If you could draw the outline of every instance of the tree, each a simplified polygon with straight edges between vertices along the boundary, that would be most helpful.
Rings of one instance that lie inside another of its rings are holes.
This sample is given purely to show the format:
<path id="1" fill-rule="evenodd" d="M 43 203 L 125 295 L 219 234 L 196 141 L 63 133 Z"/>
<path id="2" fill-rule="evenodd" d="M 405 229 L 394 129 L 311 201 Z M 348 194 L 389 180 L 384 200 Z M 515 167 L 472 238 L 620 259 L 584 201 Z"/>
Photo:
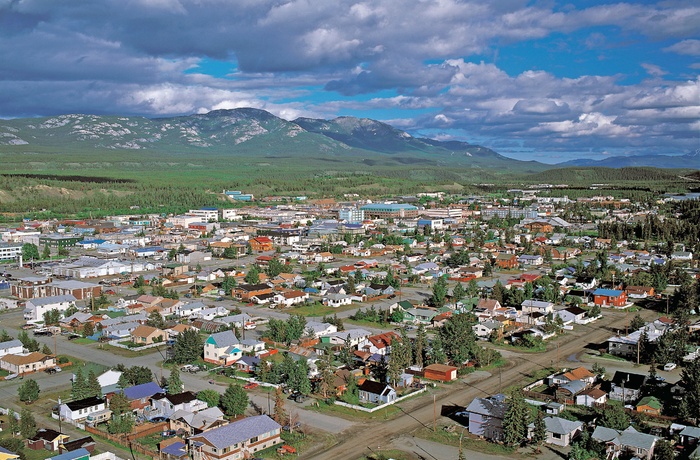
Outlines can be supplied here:
<path id="1" fill-rule="evenodd" d="M 203 344 L 202 339 L 199 334 L 195 329 L 191 328 L 180 333 L 175 340 L 173 347 L 173 362 L 177 364 L 191 363 L 199 359 L 201 356 L 203 348 Z"/>
<path id="2" fill-rule="evenodd" d="M 87 396 L 87 382 L 82 370 L 82 367 L 78 367 L 74 375 L 72 384 L 71 395 L 74 400 L 78 400 L 83 399 Z"/>
<path id="3" fill-rule="evenodd" d="M 128 399 L 123 392 L 118 392 L 113 395 L 109 402 L 109 408 L 116 417 L 130 410 L 130 403 Z"/>
<path id="4" fill-rule="evenodd" d="M 287 415 L 285 409 L 285 399 L 281 387 L 277 387 L 275 391 L 274 410 L 272 417 L 277 423 L 283 425 L 287 418 Z"/>
<path id="5" fill-rule="evenodd" d="M 19 332 L 18 337 L 24 348 L 31 352 L 39 351 L 40 347 L 38 341 L 29 337 L 26 331 L 23 330 Z"/>
<path id="6" fill-rule="evenodd" d="M 533 435 L 532 440 L 537 446 L 537 452 L 540 453 L 541 451 L 541 444 L 545 441 L 547 436 L 546 427 L 542 411 L 538 411 L 537 416 L 534 422 L 534 431 Z"/>
<path id="7" fill-rule="evenodd" d="M 134 280 L 133 287 L 137 289 L 146 286 L 146 282 L 144 277 L 142 276 L 144 275 L 140 275 Z"/>
<path id="8" fill-rule="evenodd" d="M 133 415 L 129 412 L 125 412 L 118 416 L 114 416 L 112 420 L 109 423 L 108 428 L 108 432 L 112 434 L 127 434 L 132 432 L 134 425 L 134 419 Z"/>
<path id="9" fill-rule="evenodd" d="M 319 380 L 317 389 L 323 398 L 327 398 L 334 389 L 335 377 L 331 361 L 332 357 L 331 353 L 325 353 L 317 363 L 319 374 Z"/>
<path id="10" fill-rule="evenodd" d="M 445 364 L 448 359 L 443 346 L 443 341 L 438 333 L 432 340 L 430 352 L 429 357 L 429 364 L 435 363 L 440 364 Z"/>
<path id="11" fill-rule="evenodd" d="M 527 434 L 527 427 L 529 423 L 529 411 L 522 392 L 517 389 L 511 392 L 507 408 L 504 415 L 503 424 L 504 440 L 505 444 L 512 446 L 519 445 L 525 438 Z"/>
<path id="12" fill-rule="evenodd" d="M 42 346 L 41 353 L 45 354 L 46 355 L 50 355 L 52 354 L 52 350 L 50 348 L 47 344 L 43 344 Z"/>
<path id="13" fill-rule="evenodd" d="M 4 330 L 4 329 L 0 331 L 0 343 L 1 343 L 13 340 L 12 336 L 9 335 L 6 330 Z"/>
<path id="14" fill-rule="evenodd" d="M 160 329 L 165 329 L 165 321 L 161 313 L 155 310 L 150 312 L 146 321 L 146 325 Z"/>
<path id="15" fill-rule="evenodd" d="M 7 419 L 8 423 L 7 429 L 10 433 L 13 438 L 19 431 L 20 425 L 18 418 L 17 420 L 17 415 L 13 409 L 8 409 Z"/>
<path id="16" fill-rule="evenodd" d="M 445 299 L 448 290 L 447 285 L 446 277 L 441 275 L 436 281 L 433 286 L 432 291 L 432 297 L 430 298 L 430 302 L 431 306 L 438 308 L 443 307 L 445 303 Z"/>
<path id="17" fill-rule="evenodd" d="M 633 331 L 637 331 L 643 327 L 644 327 L 646 323 L 645 322 L 642 317 L 638 314 L 636 314 L 633 318 L 630 323 L 630 330 Z"/>
<path id="18" fill-rule="evenodd" d="M 102 396 L 102 388 L 100 384 L 94 371 L 91 369 L 88 374 L 86 385 L 86 397 L 91 397 L 93 396 L 98 398 Z"/>
<path id="19" fill-rule="evenodd" d="M 244 279 L 246 283 L 251 284 L 258 284 L 260 281 L 259 273 L 260 273 L 256 265 L 253 265 L 249 270 Z"/>
<path id="20" fill-rule="evenodd" d="M 653 460 L 675 460 L 674 449 L 668 440 L 662 439 L 655 445 Z"/>
<path id="21" fill-rule="evenodd" d="M 452 295 L 455 302 L 461 301 L 466 295 L 467 294 L 463 287 L 461 283 L 458 282 L 454 289 L 453 288 L 453 293 Z"/>
<path id="22" fill-rule="evenodd" d="M 208 390 L 203 390 L 196 394 L 198 399 L 207 403 L 208 407 L 215 407 L 219 405 L 220 399 L 220 393 L 215 390 L 211 390 L 207 389 Z"/>
<path id="23" fill-rule="evenodd" d="M 687 391 L 684 395 L 679 406 L 679 415 L 686 420 L 693 420 L 697 421 L 700 417 L 700 360 L 696 359 L 686 364 L 681 374 L 681 380 L 685 385 Z"/>
<path id="24" fill-rule="evenodd" d="M 461 365 L 470 359 L 473 355 L 473 351 L 476 345 L 476 337 L 473 331 L 472 327 L 474 323 L 471 316 L 466 313 L 460 313 L 449 318 L 443 327 L 439 330 L 438 334 L 441 338 L 444 351 L 450 361 L 456 365 Z"/>
<path id="25" fill-rule="evenodd" d="M 178 367 L 174 366 L 172 369 L 167 382 L 167 393 L 171 395 L 181 393 L 183 390 L 183 383 L 180 376 L 180 372 Z"/>
<path id="26" fill-rule="evenodd" d="M 20 418 L 19 431 L 22 438 L 27 439 L 33 438 L 36 434 L 37 431 L 36 422 L 31 411 L 27 408 L 22 408 L 20 412 Z"/>
<path id="27" fill-rule="evenodd" d="M 58 325 L 61 318 L 61 312 L 57 309 L 51 309 L 51 310 L 44 312 L 43 316 L 44 322 L 46 326 Z"/>
<path id="28" fill-rule="evenodd" d="M 596 414 L 600 415 L 599 421 L 599 425 L 616 430 L 624 430 L 630 425 L 630 419 L 621 404 L 607 404 L 604 410 L 598 410 Z"/>
<path id="29" fill-rule="evenodd" d="M 225 295 L 231 295 L 232 291 L 236 286 L 236 281 L 234 277 L 226 275 L 223 280 L 222 283 L 221 287 L 224 292 Z"/>
<path id="30" fill-rule="evenodd" d="M 31 243 L 26 243 L 22 245 L 22 256 L 24 261 L 28 261 L 33 259 L 40 260 L 40 255 L 37 246 Z"/>
<path id="31" fill-rule="evenodd" d="M 237 384 L 230 384 L 220 399 L 220 404 L 224 412 L 228 416 L 234 416 L 243 415 L 249 403 L 247 394 L 241 386 Z"/>
<path id="32" fill-rule="evenodd" d="M 417 366 L 422 369 L 423 367 L 425 350 L 427 346 L 427 337 L 424 325 L 421 323 L 418 327 L 415 340 L 413 346 L 413 363 Z"/>
<path id="33" fill-rule="evenodd" d="M 306 319 L 303 315 L 297 314 L 291 314 L 287 321 L 286 328 L 286 342 L 289 343 L 294 340 L 297 340 L 302 337 L 305 331 L 306 327 Z"/>
<path id="34" fill-rule="evenodd" d="M 89 322 L 84 323 L 83 327 L 82 332 L 83 337 L 88 337 L 94 335 L 94 327 L 93 323 L 88 321 Z"/>

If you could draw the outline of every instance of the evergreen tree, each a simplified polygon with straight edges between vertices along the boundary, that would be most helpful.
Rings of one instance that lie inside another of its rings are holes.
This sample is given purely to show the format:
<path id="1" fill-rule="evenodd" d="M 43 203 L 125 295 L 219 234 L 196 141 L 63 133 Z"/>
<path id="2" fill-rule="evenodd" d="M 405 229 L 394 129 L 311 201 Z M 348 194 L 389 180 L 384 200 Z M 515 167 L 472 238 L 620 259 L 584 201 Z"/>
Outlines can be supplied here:
<path id="1" fill-rule="evenodd" d="M 285 425 L 287 419 L 287 415 L 285 409 L 285 399 L 281 387 L 277 387 L 275 391 L 274 407 L 274 411 L 272 415 L 273 420 L 281 425 Z"/>
<path id="2" fill-rule="evenodd" d="M 540 453 L 541 451 L 541 444 L 545 441 L 547 436 L 546 427 L 542 411 L 538 411 L 537 416 L 534 422 L 534 431 L 533 435 L 532 440 L 537 446 L 537 452 Z"/>
<path id="3" fill-rule="evenodd" d="M 449 318 L 443 327 L 439 330 L 438 334 L 441 338 L 444 351 L 450 361 L 456 365 L 461 365 L 471 358 L 476 345 L 476 337 L 472 328 L 474 322 L 470 314 L 460 313 Z"/>
<path id="4" fill-rule="evenodd" d="M 653 460 L 675 460 L 674 450 L 673 446 L 668 440 L 662 439 L 655 446 Z"/>
<path id="5" fill-rule="evenodd" d="M 177 364 L 190 363 L 194 362 L 201 357 L 203 348 L 202 340 L 198 332 L 195 329 L 191 328 L 184 331 L 177 336 L 173 345 L 173 362 Z"/>
<path id="6" fill-rule="evenodd" d="M 164 329 L 166 325 L 163 317 L 159 311 L 155 310 L 150 312 L 147 319 L 146 324 L 148 326 L 160 329 Z"/>
<path id="7" fill-rule="evenodd" d="M 83 337 L 88 337 L 93 335 L 94 333 L 94 326 L 92 322 L 86 322 L 85 324 L 84 322 L 82 333 Z"/>
<path id="8" fill-rule="evenodd" d="M 112 434 L 128 434 L 132 432 L 135 423 L 133 415 L 129 412 L 125 412 L 118 416 L 114 416 L 112 420 L 108 423 L 108 432 Z"/>
<path id="9" fill-rule="evenodd" d="M 523 394 L 518 390 L 514 390 L 510 395 L 507 408 L 504 415 L 503 424 L 504 440 L 505 444 L 512 446 L 518 445 L 526 438 L 530 412 L 525 401 Z"/>
<path id="10" fill-rule="evenodd" d="M 433 339 L 431 345 L 429 364 L 435 363 L 439 364 L 443 364 L 447 363 L 448 359 L 443 346 L 443 342 L 439 333 Z"/>
<path id="11" fill-rule="evenodd" d="M 235 277 L 230 276 L 226 275 L 223 280 L 222 283 L 221 287 L 224 292 L 225 295 L 232 295 L 232 291 L 236 286 L 236 282 Z"/>
<path id="12" fill-rule="evenodd" d="M 37 260 L 40 259 L 39 251 L 37 246 L 31 243 L 26 243 L 22 245 L 22 255 L 24 262 L 29 261 L 33 259 Z"/>
<path id="13" fill-rule="evenodd" d="M 447 295 L 448 288 L 446 278 L 445 276 L 440 276 L 436 281 L 433 286 L 432 291 L 432 297 L 430 298 L 430 302 L 431 306 L 438 308 L 445 306 L 445 299 Z"/>
<path id="14" fill-rule="evenodd" d="M 224 412 L 228 416 L 238 416 L 244 414 L 249 402 L 247 393 L 245 391 L 239 384 L 230 384 L 220 399 L 220 405 Z"/>
<path id="15" fill-rule="evenodd" d="M 197 399 L 206 402 L 208 407 L 215 407 L 219 405 L 220 400 L 220 396 L 221 396 L 219 392 L 215 390 L 211 390 L 207 389 L 208 390 L 203 390 L 197 393 Z"/>
<path id="16" fill-rule="evenodd" d="M 458 282 L 454 289 L 453 288 L 453 293 L 452 295 L 455 302 L 461 301 L 466 295 L 466 292 L 463 287 L 461 283 Z"/>
<path id="17" fill-rule="evenodd" d="M 87 386 L 87 382 L 82 370 L 82 367 L 78 367 L 78 368 L 74 375 L 72 385 L 71 395 L 74 400 L 78 400 L 83 399 L 87 397 L 88 391 Z"/>
<path id="18" fill-rule="evenodd" d="M 109 401 L 109 409 L 112 411 L 113 415 L 118 416 L 130 410 L 130 403 L 128 399 L 123 392 L 115 393 Z"/>
<path id="19" fill-rule="evenodd" d="M 0 343 L 1 343 L 13 340 L 12 336 L 9 335 L 6 330 L 4 330 L 4 329 L 0 331 Z"/>
<path id="20" fill-rule="evenodd" d="M 10 408 L 8 409 L 7 418 L 8 423 L 7 427 L 7 431 L 9 431 L 12 437 L 16 436 L 20 429 L 20 423 L 14 410 Z"/>
<path id="21" fill-rule="evenodd" d="M 52 355 L 52 351 L 48 345 L 47 344 L 43 344 L 42 346 L 41 353 L 45 354 L 46 355 Z"/>
<path id="22" fill-rule="evenodd" d="M 427 344 L 427 337 L 424 325 L 420 324 L 417 331 L 416 336 L 414 343 L 413 358 L 413 363 L 417 366 L 422 369 L 424 361 L 424 355 Z"/>
<path id="23" fill-rule="evenodd" d="M 44 259 L 50 259 L 51 255 L 51 253 L 50 248 L 48 244 L 45 244 L 43 249 L 41 258 Z"/>
<path id="24" fill-rule="evenodd" d="M 19 432 L 22 438 L 27 439 L 33 438 L 36 434 L 37 430 L 36 422 L 31 411 L 27 408 L 22 408 L 20 414 Z"/>
<path id="25" fill-rule="evenodd" d="M 324 398 L 328 398 L 332 393 L 335 387 L 334 385 L 335 377 L 331 363 L 332 358 L 330 353 L 325 353 L 317 363 L 319 373 L 318 392 Z"/>
<path id="26" fill-rule="evenodd" d="M 173 366 L 168 379 L 167 384 L 167 393 L 171 395 L 181 393 L 183 390 L 183 383 L 180 376 L 180 372 L 178 366 Z"/>
<path id="27" fill-rule="evenodd" d="M 696 359 L 685 365 L 681 375 L 681 381 L 685 384 L 686 391 L 682 398 L 679 408 L 679 415 L 686 420 L 700 420 L 700 360 Z"/>
<path id="28" fill-rule="evenodd" d="M 244 279 L 246 283 L 251 284 L 258 284 L 260 281 L 259 273 L 260 274 L 259 270 L 256 265 L 253 265 L 249 270 Z"/>
<path id="29" fill-rule="evenodd" d="M 34 379 L 30 379 L 25 382 L 16 390 L 19 395 L 19 400 L 28 404 L 30 404 L 39 399 L 39 391 L 40 393 L 39 385 Z"/>
<path id="30" fill-rule="evenodd" d="M 91 369 L 88 374 L 86 385 L 86 397 L 91 397 L 93 396 L 98 398 L 102 396 L 102 389 L 95 372 Z"/>

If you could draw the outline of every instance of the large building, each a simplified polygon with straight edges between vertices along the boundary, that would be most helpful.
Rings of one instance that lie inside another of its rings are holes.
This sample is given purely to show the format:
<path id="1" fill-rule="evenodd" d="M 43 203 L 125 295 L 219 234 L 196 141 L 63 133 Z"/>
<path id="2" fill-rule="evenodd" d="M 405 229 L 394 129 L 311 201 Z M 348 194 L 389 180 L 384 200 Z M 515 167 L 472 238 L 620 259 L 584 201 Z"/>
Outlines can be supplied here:
<path id="1" fill-rule="evenodd" d="M 339 220 L 348 223 L 360 223 L 365 220 L 365 215 L 364 210 L 356 208 L 342 208 L 338 210 L 339 216 Z"/>
<path id="2" fill-rule="evenodd" d="M 0 242 L 0 260 L 11 260 L 18 259 L 22 253 L 22 243 L 6 243 Z"/>
<path id="3" fill-rule="evenodd" d="M 365 205 L 360 208 L 364 213 L 367 218 L 379 218 L 383 219 L 396 218 L 413 218 L 418 217 L 419 211 L 417 207 L 409 204 L 389 204 L 377 203 L 375 204 L 369 204 Z"/>
<path id="4" fill-rule="evenodd" d="M 280 436 L 281 426 L 265 414 L 242 419 L 224 426 L 205 431 L 198 435 L 189 438 L 190 450 L 193 460 L 223 459 L 235 460 L 254 457 L 255 453 L 283 442 Z"/>
<path id="5" fill-rule="evenodd" d="M 216 207 L 206 207 L 204 208 L 196 209 L 192 209 L 188 211 L 187 215 L 192 216 L 200 217 L 202 222 L 218 221 L 219 213 Z"/>

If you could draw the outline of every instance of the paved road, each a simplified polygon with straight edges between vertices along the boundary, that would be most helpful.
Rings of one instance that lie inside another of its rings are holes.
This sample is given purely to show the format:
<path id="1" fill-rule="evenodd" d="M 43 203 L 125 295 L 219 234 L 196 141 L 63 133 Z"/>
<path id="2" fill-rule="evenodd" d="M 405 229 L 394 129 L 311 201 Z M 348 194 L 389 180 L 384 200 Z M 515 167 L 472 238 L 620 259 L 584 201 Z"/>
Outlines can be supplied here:
<path id="1" fill-rule="evenodd" d="M 585 345 L 591 342 L 600 342 L 612 335 L 612 329 L 621 327 L 626 323 L 625 313 L 606 311 L 606 318 L 586 326 L 580 327 L 561 338 L 544 353 L 536 354 L 517 354 L 510 359 L 510 366 L 476 383 L 456 382 L 437 391 L 435 397 L 438 414 L 443 406 L 458 405 L 464 407 L 475 397 L 482 397 L 493 394 L 521 381 L 532 371 L 537 368 L 545 368 L 556 362 L 565 363 L 566 357 L 579 353 Z M 434 415 L 433 400 L 424 397 L 399 404 L 404 414 L 388 423 L 369 422 L 351 429 L 337 444 L 328 448 L 320 448 L 302 455 L 303 458 L 315 459 L 354 460 L 367 453 L 367 446 L 379 446 L 394 442 L 397 437 L 409 435 L 423 427 L 432 427 Z M 441 423 L 448 419 L 440 418 Z"/>

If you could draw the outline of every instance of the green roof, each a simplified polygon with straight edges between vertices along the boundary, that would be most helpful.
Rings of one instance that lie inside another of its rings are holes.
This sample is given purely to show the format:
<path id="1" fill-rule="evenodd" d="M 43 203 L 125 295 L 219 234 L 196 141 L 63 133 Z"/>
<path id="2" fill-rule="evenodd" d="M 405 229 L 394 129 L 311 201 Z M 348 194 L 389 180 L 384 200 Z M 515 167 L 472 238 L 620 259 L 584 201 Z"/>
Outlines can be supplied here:
<path id="1" fill-rule="evenodd" d="M 652 396 L 645 396 L 638 402 L 637 407 L 644 406 L 648 406 L 654 409 L 661 410 L 662 406 L 660 402 L 656 397 Z"/>

